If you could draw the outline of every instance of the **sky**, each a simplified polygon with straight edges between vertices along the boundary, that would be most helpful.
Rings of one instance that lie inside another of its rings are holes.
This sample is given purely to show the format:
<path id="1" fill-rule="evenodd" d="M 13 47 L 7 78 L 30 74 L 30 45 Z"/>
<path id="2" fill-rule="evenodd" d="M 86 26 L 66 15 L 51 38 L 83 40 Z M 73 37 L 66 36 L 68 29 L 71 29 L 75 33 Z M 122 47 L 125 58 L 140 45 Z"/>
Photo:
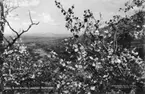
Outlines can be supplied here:
<path id="1" fill-rule="evenodd" d="M 45 34 L 43 35 L 52 34 L 70 34 L 70 33 L 65 27 L 65 22 L 64 17 L 60 11 L 56 6 L 54 0 L 9 0 L 13 2 L 9 3 L 9 5 L 11 5 L 15 6 L 19 5 L 19 7 L 9 14 L 8 19 L 8 20 L 12 26 L 15 30 L 19 31 L 23 29 L 26 29 L 30 23 L 29 17 L 28 13 L 31 12 L 31 15 L 34 22 L 40 22 L 40 24 L 36 26 L 33 26 L 27 34 L 34 34 L 32 35 L 39 34 Z M 89 9 L 93 12 L 97 20 L 98 18 L 99 20 L 99 13 L 101 13 L 104 21 L 109 20 L 114 14 L 118 14 L 119 12 L 118 13 L 119 8 L 123 8 L 124 7 L 124 3 L 128 1 L 129 0 L 57 0 L 61 2 L 65 9 L 67 9 L 71 6 L 73 5 L 75 6 L 75 10 L 74 11 L 77 17 L 82 17 L 83 13 L 84 10 Z M 6 29 L 5 33 L 7 34 L 11 34 L 11 33 L 7 26 Z"/>

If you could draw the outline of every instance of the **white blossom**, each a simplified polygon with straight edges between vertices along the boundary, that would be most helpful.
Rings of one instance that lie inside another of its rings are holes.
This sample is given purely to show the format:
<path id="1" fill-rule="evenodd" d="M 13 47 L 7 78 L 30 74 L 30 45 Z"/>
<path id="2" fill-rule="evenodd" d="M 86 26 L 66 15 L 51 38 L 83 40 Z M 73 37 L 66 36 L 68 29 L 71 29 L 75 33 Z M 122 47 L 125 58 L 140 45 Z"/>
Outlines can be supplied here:
<path id="1" fill-rule="evenodd" d="M 95 90 L 95 86 L 91 86 L 90 88 L 91 90 Z"/>

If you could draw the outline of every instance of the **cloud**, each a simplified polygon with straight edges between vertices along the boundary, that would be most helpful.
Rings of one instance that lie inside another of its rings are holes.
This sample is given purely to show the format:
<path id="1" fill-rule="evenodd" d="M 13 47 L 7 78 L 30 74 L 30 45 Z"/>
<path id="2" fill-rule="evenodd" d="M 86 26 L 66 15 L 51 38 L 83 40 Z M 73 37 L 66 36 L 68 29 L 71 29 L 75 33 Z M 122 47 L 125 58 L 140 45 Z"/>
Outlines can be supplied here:
<path id="1" fill-rule="evenodd" d="M 29 26 L 31 23 L 30 21 L 24 21 L 20 23 L 19 24 L 18 26 L 20 27 L 18 29 L 26 30 Z M 33 26 L 32 25 L 32 27 L 33 27 Z"/>
<path id="2" fill-rule="evenodd" d="M 23 26 L 25 27 L 26 26 L 30 25 L 32 23 L 28 22 L 23 22 L 22 25 Z"/>
<path id="3" fill-rule="evenodd" d="M 7 4 L 9 4 L 11 6 L 17 6 L 24 7 L 35 6 L 39 5 L 40 1 L 41 0 L 12 0 L 11 2 L 7 2 Z"/>
<path id="4" fill-rule="evenodd" d="M 54 25 L 58 25 L 60 24 L 56 23 L 49 13 L 47 13 L 43 12 L 43 13 L 36 15 L 38 16 L 32 17 L 33 22 L 39 22 L 45 24 Z M 28 20 L 26 21 L 21 22 L 21 26 L 24 28 L 26 28 L 32 23 Z M 32 10 L 31 13 L 33 14 Z M 34 13 L 35 15 L 35 12 Z"/>
<path id="5" fill-rule="evenodd" d="M 47 23 L 52 25 L 56 25 L 54 20 L 51 16 L 50 14 L 46 13 L 42 12 L 44 13 L 37 15 L 39 16 L 39 20 L 40 22 Z"/>
<path id="6" fill-rule="evenodd" d="M 30 13 L 32 14 L 36 14 L 38 12 L 31 10 Z"/>
<path id="7" fill-rule="evenodd" d="M 102 2 L 114 7 L 116 7 L 122 5 L 126 2 L 128 1 L 126 0 L 102 0 Z"/>
<path id="8" fill-rule="evenodd" d="M 104 2 L 109 2 L 113 0 L 111 0 L 101 0 Z"/>
<path id="9" fill-rule="evenodd" d="M 15 19 L 16 21 L 21 19 L 18 17 L 14 17 L 14 21 Z"/>
<path id="10" fill-rule="evenodd" d="M 40 0 L 24 0 L 18 3 L 19 5 L 24 7 L 31 6 L 37 6 L 40 2 Z"/>
<path id="11" fill-rule="evenodd" d="M 123 1 L 123 2 L 127 0 L 101 0 L 104 2 L 113 2 L 118 3 Z"/>

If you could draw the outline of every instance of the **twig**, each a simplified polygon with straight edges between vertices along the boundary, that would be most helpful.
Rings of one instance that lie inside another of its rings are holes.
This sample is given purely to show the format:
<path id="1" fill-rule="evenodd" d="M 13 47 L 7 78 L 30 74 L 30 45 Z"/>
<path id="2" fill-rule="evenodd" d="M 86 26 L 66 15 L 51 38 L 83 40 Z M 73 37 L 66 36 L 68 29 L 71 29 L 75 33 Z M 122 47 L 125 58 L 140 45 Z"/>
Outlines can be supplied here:
<path id="1" fill-rule="evenodd" d="M 35 23 L 33 22 L 30 11 L 29 12 L 29 16 L 31 23 L 26 30 L 22 30 L 21 34 L 20 32 L 19 34 L 18 31 L 14 30 L 10 24 L 6 19 L 4 19 L 8 26 L 16 35 L 17 36 L 13 39 L 12 37 L 12 42 L 9 42 L 7 46 L 5 47 L 7 48 L 12 46 L 22 35 L 23 34 L 29 31 L 32 26 L 34 25 L 38 25 L 39 23 L 40 22 Z"/>

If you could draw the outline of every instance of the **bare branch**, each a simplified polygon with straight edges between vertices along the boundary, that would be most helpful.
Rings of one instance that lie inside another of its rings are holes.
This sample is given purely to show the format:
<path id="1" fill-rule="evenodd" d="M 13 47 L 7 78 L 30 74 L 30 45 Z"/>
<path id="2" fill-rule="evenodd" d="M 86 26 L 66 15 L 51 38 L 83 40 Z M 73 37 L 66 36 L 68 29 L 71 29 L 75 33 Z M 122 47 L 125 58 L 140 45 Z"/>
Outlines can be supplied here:
<path id="1" fill-rule="evenodd" d="M 13 41 L 9 43 L 6 47 L 7 48 L 13 46 L 13 45 L 23 34 L 27 32 L 31 29 L 33 25 L 38 25 L 39 23 L 40 22 L 35 23 L 33 22 L 30 11 L 29 12 L 29 16 L 31 23 L 26 30 L 22 30 L 22 31 L 23 32 L 19 33 L 15 30 L 14 30 L 6 19 L 5 20 L 5 21 L 9 27 L 16 35 L 17 36 L 13 39 L 11 40 Z"/>
<path id="2" fill-rule="evenodd" d="M 3 37 L 4 39 L 9 45 L 10 41 L 4 36 Z"/>
<path id="3" fill-rule="evenodd" d="M 12 39 L 10 40 L 13 40 L 12 36 L 8 36 Z"/>
<path id="4" fill-rule="evenodd" d="M 9 22 L 5 19 L 4 19 L 10 29 L 18 36 L 19 35 L 17 31 L 12 28 Z"/>
<path id="5" fill-rule="evenodd" d="M 31 23 L 25 31 L 24 29 L 22 33 L 29 31 L 30 28 L 34 25 L 38 25 L 39 23 L 40 22 L 35 23 L 33 22 L 30 11 L 29 12 L 29 16 Z"/>
<path id="6" fill-rule="evenodd" d="M 8 9 L 8 6 L 5 10 L 5 17 L 6 19 L 7 15 L 10 15 L 8 14 L 19 7 L 20 6 L 15 6 L 17 7 L 9 7 Z"/>
<path id="7" fill-rule="evenodd" d="M 15 6 L 17 7 L 11 7 L 9 10 L 9 12 L 11 12 L 19 7 L 20 6 Z"/>
<path id="8" fill-rule="evenodd" d="M 29 10 L 29 15 L 31 23 L 33 23 L 33 22 L 30 11 Z"/>

